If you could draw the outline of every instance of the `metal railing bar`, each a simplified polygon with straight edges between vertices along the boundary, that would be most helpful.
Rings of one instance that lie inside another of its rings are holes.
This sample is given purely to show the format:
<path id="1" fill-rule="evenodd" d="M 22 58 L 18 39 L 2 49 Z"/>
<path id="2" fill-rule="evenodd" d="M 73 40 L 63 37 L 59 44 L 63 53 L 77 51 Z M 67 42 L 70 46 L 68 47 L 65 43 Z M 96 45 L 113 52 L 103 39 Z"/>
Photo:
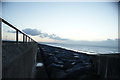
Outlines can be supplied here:
<path id="1" fill-rule="evenodd" d="M 18 43 L 18 30 L 16 30 L 16 43 Z"/>
<path id="2" fill-rule="evenodd" d="M 27 41 L 27 34 L 26 36 L 26 43 Z"/>
<path id="3" fill-rule="evenodd" d="M 3 19 L 2 18 L 2 22 L 3 22 L 14 29 L 19 31 L 20 33 L 24 34 L 24 33 L 12 25 Z"/>
<path id="4" fill-rule="evenodd" d="M 18 35 L 19 37 L 18 33 L 24 34 L 23 35 L 23 42 L 33 42 L 38 43 L 26 34 L 15 27 L 6 21 L 4 19 L 0 18 L 2 21 L 4 23 L 10 27 L 16 30 L 16 41 L 18 44 L 19 40 Z"/>
<path id="5" fill-rule="evenodd" d="M 23 35 L 23 42 L 25 42 L 24 33 Z"/>

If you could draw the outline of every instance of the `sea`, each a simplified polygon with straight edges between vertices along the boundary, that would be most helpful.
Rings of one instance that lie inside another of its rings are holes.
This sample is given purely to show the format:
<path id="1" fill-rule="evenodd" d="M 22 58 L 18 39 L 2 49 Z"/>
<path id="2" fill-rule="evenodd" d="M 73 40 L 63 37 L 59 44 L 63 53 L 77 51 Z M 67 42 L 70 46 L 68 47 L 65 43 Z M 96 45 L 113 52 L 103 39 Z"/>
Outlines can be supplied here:
<path id="1" fill-rule="evenodd" d="M 120 54 L 118 47 L 112 46 L 105 46 L 91 45 L 86 45 L 74 44 L 70 44 L 56 43 L 41 43 L 44 44 L 51 46 L 60 47 L 65 49 L 72 50 L 77 52 L 81 52 L 89 54 Z"/>

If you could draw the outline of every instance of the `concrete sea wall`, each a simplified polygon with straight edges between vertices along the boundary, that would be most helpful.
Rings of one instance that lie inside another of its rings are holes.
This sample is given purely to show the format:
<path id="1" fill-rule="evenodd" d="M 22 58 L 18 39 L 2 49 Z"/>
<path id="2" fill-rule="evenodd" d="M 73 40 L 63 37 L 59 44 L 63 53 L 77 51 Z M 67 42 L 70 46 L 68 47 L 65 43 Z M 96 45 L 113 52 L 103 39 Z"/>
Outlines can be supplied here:
<path id="1" fill-rule="evenodd" d="M 14 43 L 7 42 L 9 43 L 5 43 L 5 41 L 2 45 L 2 76 L 4 78 L 37 78 L 35 77 L 36 67 L 36 60 L 38 48 L 38 44 L 36 43 L 19 43 L 17 44 L 13 42 Z M 93 69 L 92 69 L 95 74 L 99 76 L 96 77 L 98 78 L 93 80 L 119 80 L 120 78 L 120 54 L 100 54 L 98 55 L 88 55 L 93 63 Z M 69 55 L 71 52 L 71 54 L 75 53 L 74 51 L 70 51 L 65 49 L 53 47 L 49 46 L 41 45 L 41 49 L 43 49 L 44 53 L 49 53 L 47 54 L 51 56 L 51 53 L 55 53 L 55 55 L 60 52 L 61 53 L 63 52 L 64 54 L 69 52 Z M 41 71 L 40 74 L 42 74 Z M 40 51 L 39 53 L 41 54 Z M 50 58 L 53 59 L 55 58 Z M 50 61 L 52 60 L 47 60 Z M 67 54 L 66 56 L 68 56 Z"/>
<path id="2" fill-rule="evenodd" d="M 101 78 L 109 80 L 119 80 L 120 78 L 120 54 L 102 54 L 100 55 L 90 55 L 92 60 L 94 64 L 95 73 L 99 75 Z"/>
<path id="3" fill-rule="evenodd" d="M 2 32 L 1 25 L 2 27 L 1 18 L 0 20 L 0 80 L 2 77 L 2 35 L 1 34 L 2 34 L 1 30 Z M 3 3 L 0 3 L 0 10 L 2 10 L 1 7 L 2 9 L 2 5 L 1 4 Z"/>
<path id="4" fill-rule="evenodd" d="M 13 43 L 3 43 L 2 48 L 2 62 L 3 60 L 2 65 L 3 63 L 2 70 L 2 78 L 34 78 L 36 67 L 35 69 L 36 62 L 37 46 L 37 45 L 38 44 L 34 43 L 30 42 L 32 43 L 17 43 L 19 44 Z"/>

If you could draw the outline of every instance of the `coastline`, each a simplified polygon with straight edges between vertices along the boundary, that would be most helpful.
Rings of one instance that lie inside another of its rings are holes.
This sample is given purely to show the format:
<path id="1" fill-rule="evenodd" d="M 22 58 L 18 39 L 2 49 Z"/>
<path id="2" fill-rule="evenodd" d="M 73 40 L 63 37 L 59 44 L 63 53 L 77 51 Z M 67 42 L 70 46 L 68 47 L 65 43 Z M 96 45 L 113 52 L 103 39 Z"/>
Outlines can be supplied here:
<path id="1" fill-rule="evenodd" d="M 91 65 L 93 65 L 92 68 L 93 68 L 92 73 L 93 73 L 100 76 L 101 78 L 106 80 L 107 79 L 113 79 L 118 80 L 120 77 L 119 78 L 120 71 L 119 73 L 120 69 L 119 70 L 120 65 L 119 62 L 120 64 L 120 54 L 88 54 L 84 52 L 80 52 L 73 50 L 63 48 L 59 47 L 52 46 L 44 44 L 40 44 L 40 45 L 44 52 L 49 54 L 49 52 L 51 56 L 53 52 L 54 54 L 54 50 L 56 55 L 56 53 L 58 54 L 63 52 L 66 53 L 72 53 L 72 54 L 76 53 L 82 55 L 80 54 L 84 55 L 91 60 L 93 64 Z M 48 49 L 43 49 L 46 47 Z M 52 51 L 48 50 L 51 49 L 52 49 Z"/>
<path id="2" fill-rule="evenodd" d="M 93 73 L 95 72 L 91 70 L 93 69 L 92 67 L 92 63 L 88 54 L 84 53 L 77 52 L 70 50 L 64 49 L 64 48 L 49 46 L 50 45 L 39 44 L 39 45 L 41 48 L 43 52 L 42 54 L 41 54 L 43 58 L 43 62 L 45 66 L 48 73 L 50 79 L 58 80 L 61 79 L 74 80 L 72 79 L 76 80 L 76 78 L 81 78 L 79 79 L 83 78 L 84 77 L 85 79 L 86 80 L 88 80 L 88 77 L 91 77 L 91 75 L 95 74 Z M 88 76 L 86 77 L 83 76 Z"/>
<path id="3" fill-rule="evenodd" d="M 76 52 L 79 52 L 79 53 L 85 53 L 85 54 L 89 54 L 89 55 L 107 55 L 110 54 L 111 55 L 113 54 L 114 55 L 115 54 L 115 55 L 118 54 L 119 56 L 120 52 L 112 52 L 112 53 L 97 53 L 97 52 L 91 51 L 91 52 L 90 51 L 83 51 L 83 50 L 72 49 L 73 48 L 63 47 L 63 46 L 53 45 L 48 43 L 48 44 L 45 43 L 42 43 L 43 45 L 51 46 L 51 47 L 58 47 L 63 49 L 66 49 L 66 50 L 71 50 Z M 41 44 L 41 43 L 40 43 Z"/>

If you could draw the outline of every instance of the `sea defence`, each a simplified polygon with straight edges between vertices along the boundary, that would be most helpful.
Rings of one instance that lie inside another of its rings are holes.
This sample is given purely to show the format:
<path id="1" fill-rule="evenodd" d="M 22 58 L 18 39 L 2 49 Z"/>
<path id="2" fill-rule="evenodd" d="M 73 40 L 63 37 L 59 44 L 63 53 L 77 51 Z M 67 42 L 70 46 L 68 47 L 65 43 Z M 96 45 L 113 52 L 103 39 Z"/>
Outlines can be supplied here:
<path id="1" fill-rule="evenodd" d="M 39 44 L 39 48 L 40 46 L 43 52 L 41 55 L 42 55 L 44 63 L 48 76 L 49 79 L 52 80 L 80 80 L 78 79 L 82 80 L 84 78 L 84 80 L 85 80 L 89 77 L 84 77 L 85 76 L 90 76 L 92 72 L 91 73 L 92 69 L 92 65 L 89 57 L 87 54 L 80 53 L 73 51 L 64 49 L 59 47 L 55 47 L 42 44 Z"/>
<path id="2" fill-rule="evenodd" d="M 28 43 L 23 43 L 7 42 L 3 42 L 2 45 L 2 62 L 3 60 L 2 65 L 2 76 L 3 80 L 5 78 L 35 78 L 36 63 L 37 47 L 38 49 L 37 43 L 30 42 Z"/>
<path id="3" fill-rule="evenodd" d="M 76 80 L 119 80 L 120 78 L 120 63 L 119 65 L 120 61 L 120 56 L 119 52 L 118 54 L 94 54 L 94 55 L 83 53 L 73 51 L 64 49 L 59 47 L 54 47 L 46 45 L 42 45 L 44 44 L 40 45 L 42 49 L 44 52 L 43 57 L 45 58 L 46 62 L 45 61 L 47 68 L 49 74 L 50 72 L 50 75 L 49 75 L 52 79 L 61 78 L 64 76 L 69 75 L 69 72 L 67 72 L 67 67 L 69 71 L 71 70 L 70 74 L 72 74 L 71 76 L 67 76 L 68 78 L 75 75 L 75 78 L 77 74 L 75 73 L 73 72 L 78 69 L 78 68 L 84 66 L 82 65 L 88 63 L 87 64 L 86 66 L 84 65 L 85 70 L 83 71 L 81 71 L 79 72 L 83 74 L 79 74 L 79 79 L 73 79 Z M 66 66 L 66 70 L 64 70 L 64 67 L 65 63 L 62 63 L 65 61 L 70 62 L 70 64 L 66 64 L 69 66 Z M 83 64 L 76 67 L 73 67 L 82 62 L 79 62 L 80 60 L 84 62 L 85 63 L 81 63 Z M 89 66 L 89 69 L 85 68 L 87 66 L 90 65 L 91 65 L 91 69 Z M 88 72 L 87 74 L 83 72 Z M 73 57 L 71 56 L 69 55 L 73 55 Z M 72 67 L 70 67 L 71 65 L 72 63 Z M 76 57 L 79 56 L 78 58 Z M 53 77 L 52 75 L 53 73 Z M 78 59 L 75 59 L 76 58 Z M 73 64 L 74 63 L 76 64 Z"/>
<path id="4" fill-rule="evenodd" d="M 110 80 L 119 80 L 120 78 L 120 53 L 116 54 L 103 54 L 89 55 L 90 56 L 92 61 L 93 61 L 94 67 L 94 72 L 98 75 L 103 79 Z"/>
<path id="5" fill-rule="evenodd" d="M 14 26 L 9 23 L 3 19 L 1 19 L 3 23 L 4 23 L 15 30 L 16 31 L 15 36 L 16 40 L 12 42 L 10 41 L 5 42 L 4 40 L 2 43 L 2 79 L 15 78 L 44 78 L 39 76 L 43 75 L 45 79 L 47 76 L 47 80 L 53 79 L 57 80 L 61 78 L 64 80 L 64 79 L 79 80 L 119 80 L 120 78 L 120 58 L 120 54 L 104 54 L 90 55 L 85 53 L 72 51 L 73 50 L 68 50 L 61 48 L 44 45 L 38 43 L 30 37 L 25 33 L 21 31 Z M 38 61 L 42 62 L 44 64 L 42 68 L 36 67 L 37 60 Z M 19 41 L 19 34 L 20 34 L 24 35 L 21 37 L 23 37 L 22 41 Z M 44 75 L 43 73 L 44 71 Z M 37 72 L 37 76 L 36 74 Z"/>
<path id="6" fill-rule="evenodd" d="M 47 80 L 52 79 L 59 80 L 56 78 L 65 78 L 69 79 L 70 76 L 71 78 L 71 79 L 79 75 L 80 75 L 79 78 L 73 80 L 119 80 L 120 78 L 120 58 L 120 54 L 108 54 L 94 55 L 90 55 L 83 53 L 73 51 L 64 49 L 62 48 L 49 46 L 35 43 L 31 42 L 26 43 L 4 42 L 2 44 L 2 66 L 3 66 L 2 71 L 3 72 L 2 76 L 3 80 L 5 78 L 36 78 L 36 72 L 41 74 L 44 76 L 41 72 L 39 68 L 38 70 L 40 71 L 36 71 L 36 65 L 37 61 L 35 60 L 39 60 L 40 56 L 42 57 L 45 70 L 41 70 L 44 71 L 46 71 L 46 76 L 48 76 Z M 37 78 L 42 78 L 38 76 Z M 35 58 L 38 57 L 38 59 Z M 38 73 L 37 75 L 39 75 Z"/>

